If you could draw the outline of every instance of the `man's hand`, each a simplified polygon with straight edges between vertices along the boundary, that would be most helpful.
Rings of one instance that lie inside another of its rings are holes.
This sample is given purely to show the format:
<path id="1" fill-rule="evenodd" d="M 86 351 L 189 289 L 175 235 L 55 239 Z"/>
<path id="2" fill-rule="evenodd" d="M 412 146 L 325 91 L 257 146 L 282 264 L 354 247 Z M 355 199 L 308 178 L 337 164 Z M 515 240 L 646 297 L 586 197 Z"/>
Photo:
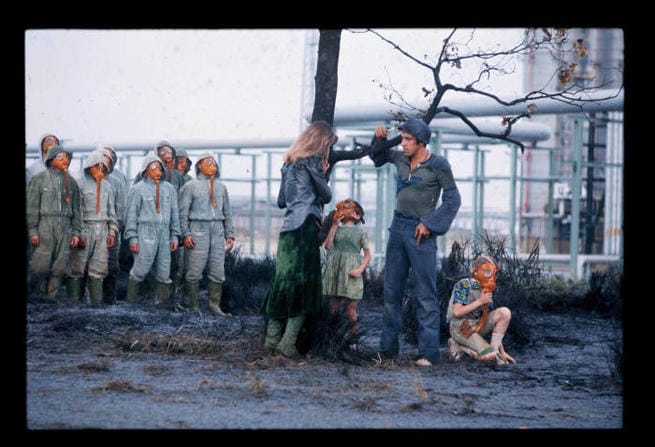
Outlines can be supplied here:
<path id="1" fill-rule="evenodd" d="M 417 225 L 414 235 L 415 237 L 417 242 L 416 243 L 417 246 L 420 245 L 421 239 L 424 237 L 429 237 L 431 234 L 431 232 L 422 222 Z"/>
<path id="2" fill-rule="evenodd" d="M 196 244 L 196 240 L 194 239 L 192 235 L 189 235 L 185 237 L 184 236 L 183 243 L 186 248 L 191 249 L 195 248 Z"/>
<path id="3" fill-rule="evenodd" d="M 174 242 L 170 242 L 170 250 L 173 251 L 173 252 L 177 250 L 179 244 L 178 241 L 172 241 Z"/>
<path id="4" fill-rule="evenodd" d="M 78 245 L 80 241 L 80 240 L 79 236 L 73 235 L 70 241 L 70 247 L 72 248 L 76 248 Z"/>
<path id="5" fill-rule="evenodd" d="M 115 236 L 112 234 L 111 234 L 107 236 L 107 246 L 108 248 L 112 248 L 115 244 L 116 240 Z"/>
<path id="6" fill-rule="evenodd" d="M 385 127 L 384 125 L 379 125 L 375 130 L 375 135 L 376 139 L 387 138 L 389 134 L 389 132 Z"/>
<path id="7" fill-rule="evenodd" d="M 226 251 L 230 251 L 233 249 L 234 245 L 234 238 L 227 238 L 225 241 L 225 247 Z"/>
<path id="8" fill-rule="evenodd" d="M 129 248 L 130 252 L 135 253 L 133 254 L 138 254 L 140 249 L 139 244 L 137 243 L 132 243 L 134 244 L 129 244 Z"/>
<path id="9" fill-rule="evenodd" d="M 29 241 L 30 239 L 30 244 L 35 248 L 39 246 L 40 244 L 40 239 L 38 235 L 32 235 L 34 236 L 30 236 Z"/>

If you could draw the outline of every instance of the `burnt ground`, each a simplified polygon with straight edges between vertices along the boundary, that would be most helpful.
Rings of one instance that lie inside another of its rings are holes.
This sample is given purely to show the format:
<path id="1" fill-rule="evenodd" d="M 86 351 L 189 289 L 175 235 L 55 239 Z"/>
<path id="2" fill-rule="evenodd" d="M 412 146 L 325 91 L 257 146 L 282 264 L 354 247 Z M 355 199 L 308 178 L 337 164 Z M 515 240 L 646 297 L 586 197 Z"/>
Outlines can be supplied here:
<path id="1" fill-rule="evenodd" d="M 27 430 L 108 429 L 365 429 L 395 428 L 414 429 L 618 429 L 624 427 L 623 379 L 617 376 L 612 357 L 612 347 L 622 344 L 623 333 L 620 324 L 590 313 L 536 313 L 528 317 L 533 332 L 529 344 L 505 347 L 517 360 L 517 365 L 498 366 L 466 359 L 455 363 L 446 358 L 445 340 L 442 336 L 442 361 L 430 369 L 413 366 L 416 347 L 402 340 L 400 358 L 395 361 L 376 359 L 375 352 L 381 329 L 382 307 L 364 302 L 359 307 L 362 347 L 355 362 L 345 353 L 341 358 L 310 355 L 300 362 L 265 354 L 262 349 L 263 319 L 254 314 L 219 317 L 174 313 L 146 306 L 130 306 L 122 301 L 112 307 L 65 303 L 51 304 L 28 300 L 26 316 L 26 426 Z"/>

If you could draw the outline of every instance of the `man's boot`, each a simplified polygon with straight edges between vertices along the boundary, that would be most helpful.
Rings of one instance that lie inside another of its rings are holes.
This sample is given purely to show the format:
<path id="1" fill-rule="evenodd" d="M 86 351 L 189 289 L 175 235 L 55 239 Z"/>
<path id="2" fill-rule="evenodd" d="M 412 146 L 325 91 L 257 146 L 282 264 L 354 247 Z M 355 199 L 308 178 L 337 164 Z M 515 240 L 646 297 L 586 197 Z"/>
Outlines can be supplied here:
<path id="1" fill-rule="evenodd" d="M 229 314 L 223 312 L 220 307 L 221 300 L 222 294 L 222 283 L 218 283 L 210 281 L 208 283 L 208 307 L 211 313 L 215 315 L 225 316 Z"/>
<path id="2" fill-rule="evenodd" d="M 297 349 L 296 344 L 297 338 L 305 319 L 304 315 L 299 316 L 288 319 L 284 333 L 280 341 L 277 346 L 277 350 L 281 352 L 285 356 L 291 358 L 300 358 L 301 356 Z"/>
<path id="3" fill-rule="evenodd" d="M 61 285 L 62 279 L 60 276 L 51 276 L 48 281 L 47 286 L 47 290 L 46 294 L 47 298 L 51 300 L 55 300 Z"/>
<path id="4" fill-rule="evenodd" d="M 127 303 L 132 304 L 136 304 L 139 297 L 139 292 L 140 282 L 132 278 L 128 278 L 127 290 L 126 295 L 126 299 Z"/>
<path id="5" fill-rule="evenodd" d="M 170 302 L 169 304 L 170 292 L 169 285 L 165 283 L 159 282 L 155 282 L 155 297 L 154 304 L 159 307 L 163 309 L 170 309 Z"/>
<path id="6" fill-rule="evenodd" d="M 109 274 L 104 278 L 103 283 L 103 299 L 104 303 L 109 304 L 116 304 L 116 291 L 117 283 L 116 285 L 117 277 L 113 274 Z"/>
<path id="7" fill-rule="evenodd" d="M 82 298 L 81 283 L 81 278 L 76 278 L 68 277 L 66 286 L 67 292 L 67 299 L 72 302 L 77 302 L 82 301 L 81 296 Z"/>
<path id="8" fill-rule="evenodd" d="M 282 324 L 280 320 L 270 318 L 268 321 L 265 340 L 264 345 L 264 350 L 274 351 L 276 347 L 280 341 L 282 336 Z"/>
<path id="9" fill-rule="evenodd" d="M 89 296 L 91 304 L 98 304 L 102 303 L 103 299 L 103 279 L 99 278 L 89 277 L 87 282 L 89 291 Z"/>
<path id="10" fill-rule="evenodd" d="M 195 313 L 200 313 L 199 304 L 198 305 L 199 299 L 199 282 L 194 282 L 186 281 L 187 298 L 190 310 Z"/>

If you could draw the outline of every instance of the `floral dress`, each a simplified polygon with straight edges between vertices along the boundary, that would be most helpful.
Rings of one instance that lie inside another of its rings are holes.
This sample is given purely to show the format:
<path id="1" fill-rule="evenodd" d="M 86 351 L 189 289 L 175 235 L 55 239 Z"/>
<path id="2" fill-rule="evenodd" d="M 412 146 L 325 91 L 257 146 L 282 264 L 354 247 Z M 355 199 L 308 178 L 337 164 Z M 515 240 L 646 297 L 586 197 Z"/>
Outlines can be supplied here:
<path id="1" fill-rule="evenodd" d="M 369 249 L 368 236 L 365 230 L 360 225 L 340 226 L 336 229 L 332 249 L 328 250 L 326 260 L 323 267 L 322 290 L 323 295 L 343 297 L 359 301 L 363 296 L 363 277 L 355 278 L 350 277 L 349 273 L 360 266 L 363 260 L 362 249 Z"/>

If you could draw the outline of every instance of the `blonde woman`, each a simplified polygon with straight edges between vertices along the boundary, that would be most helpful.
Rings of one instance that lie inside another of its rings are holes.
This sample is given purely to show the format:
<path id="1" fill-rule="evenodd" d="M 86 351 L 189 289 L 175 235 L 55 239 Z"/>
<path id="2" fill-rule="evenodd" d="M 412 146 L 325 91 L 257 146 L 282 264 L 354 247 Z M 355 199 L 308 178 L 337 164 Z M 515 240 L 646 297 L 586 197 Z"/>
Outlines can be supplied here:
<path id="1" fill-rule="evenodd" d="M 262 312 L 268 320 L 264 346 L 267 350 L 279 352 L 288 357 L 300 357 L 295 343 L 306 317 L 319 314 L 321 291 L 321 269 L 318 236 L 323 205 L 331 200 L 332 193 L 327 181 L 328 159 L 330 150 L 338 139 L 331 127 L 325 121 L 317 121 L 308 126 L 286 153 L 281 171 L 282 176 L 278 198 L 278 206 L 286 210 L 278 241 L 275 275 L 262 305 Z"/>

